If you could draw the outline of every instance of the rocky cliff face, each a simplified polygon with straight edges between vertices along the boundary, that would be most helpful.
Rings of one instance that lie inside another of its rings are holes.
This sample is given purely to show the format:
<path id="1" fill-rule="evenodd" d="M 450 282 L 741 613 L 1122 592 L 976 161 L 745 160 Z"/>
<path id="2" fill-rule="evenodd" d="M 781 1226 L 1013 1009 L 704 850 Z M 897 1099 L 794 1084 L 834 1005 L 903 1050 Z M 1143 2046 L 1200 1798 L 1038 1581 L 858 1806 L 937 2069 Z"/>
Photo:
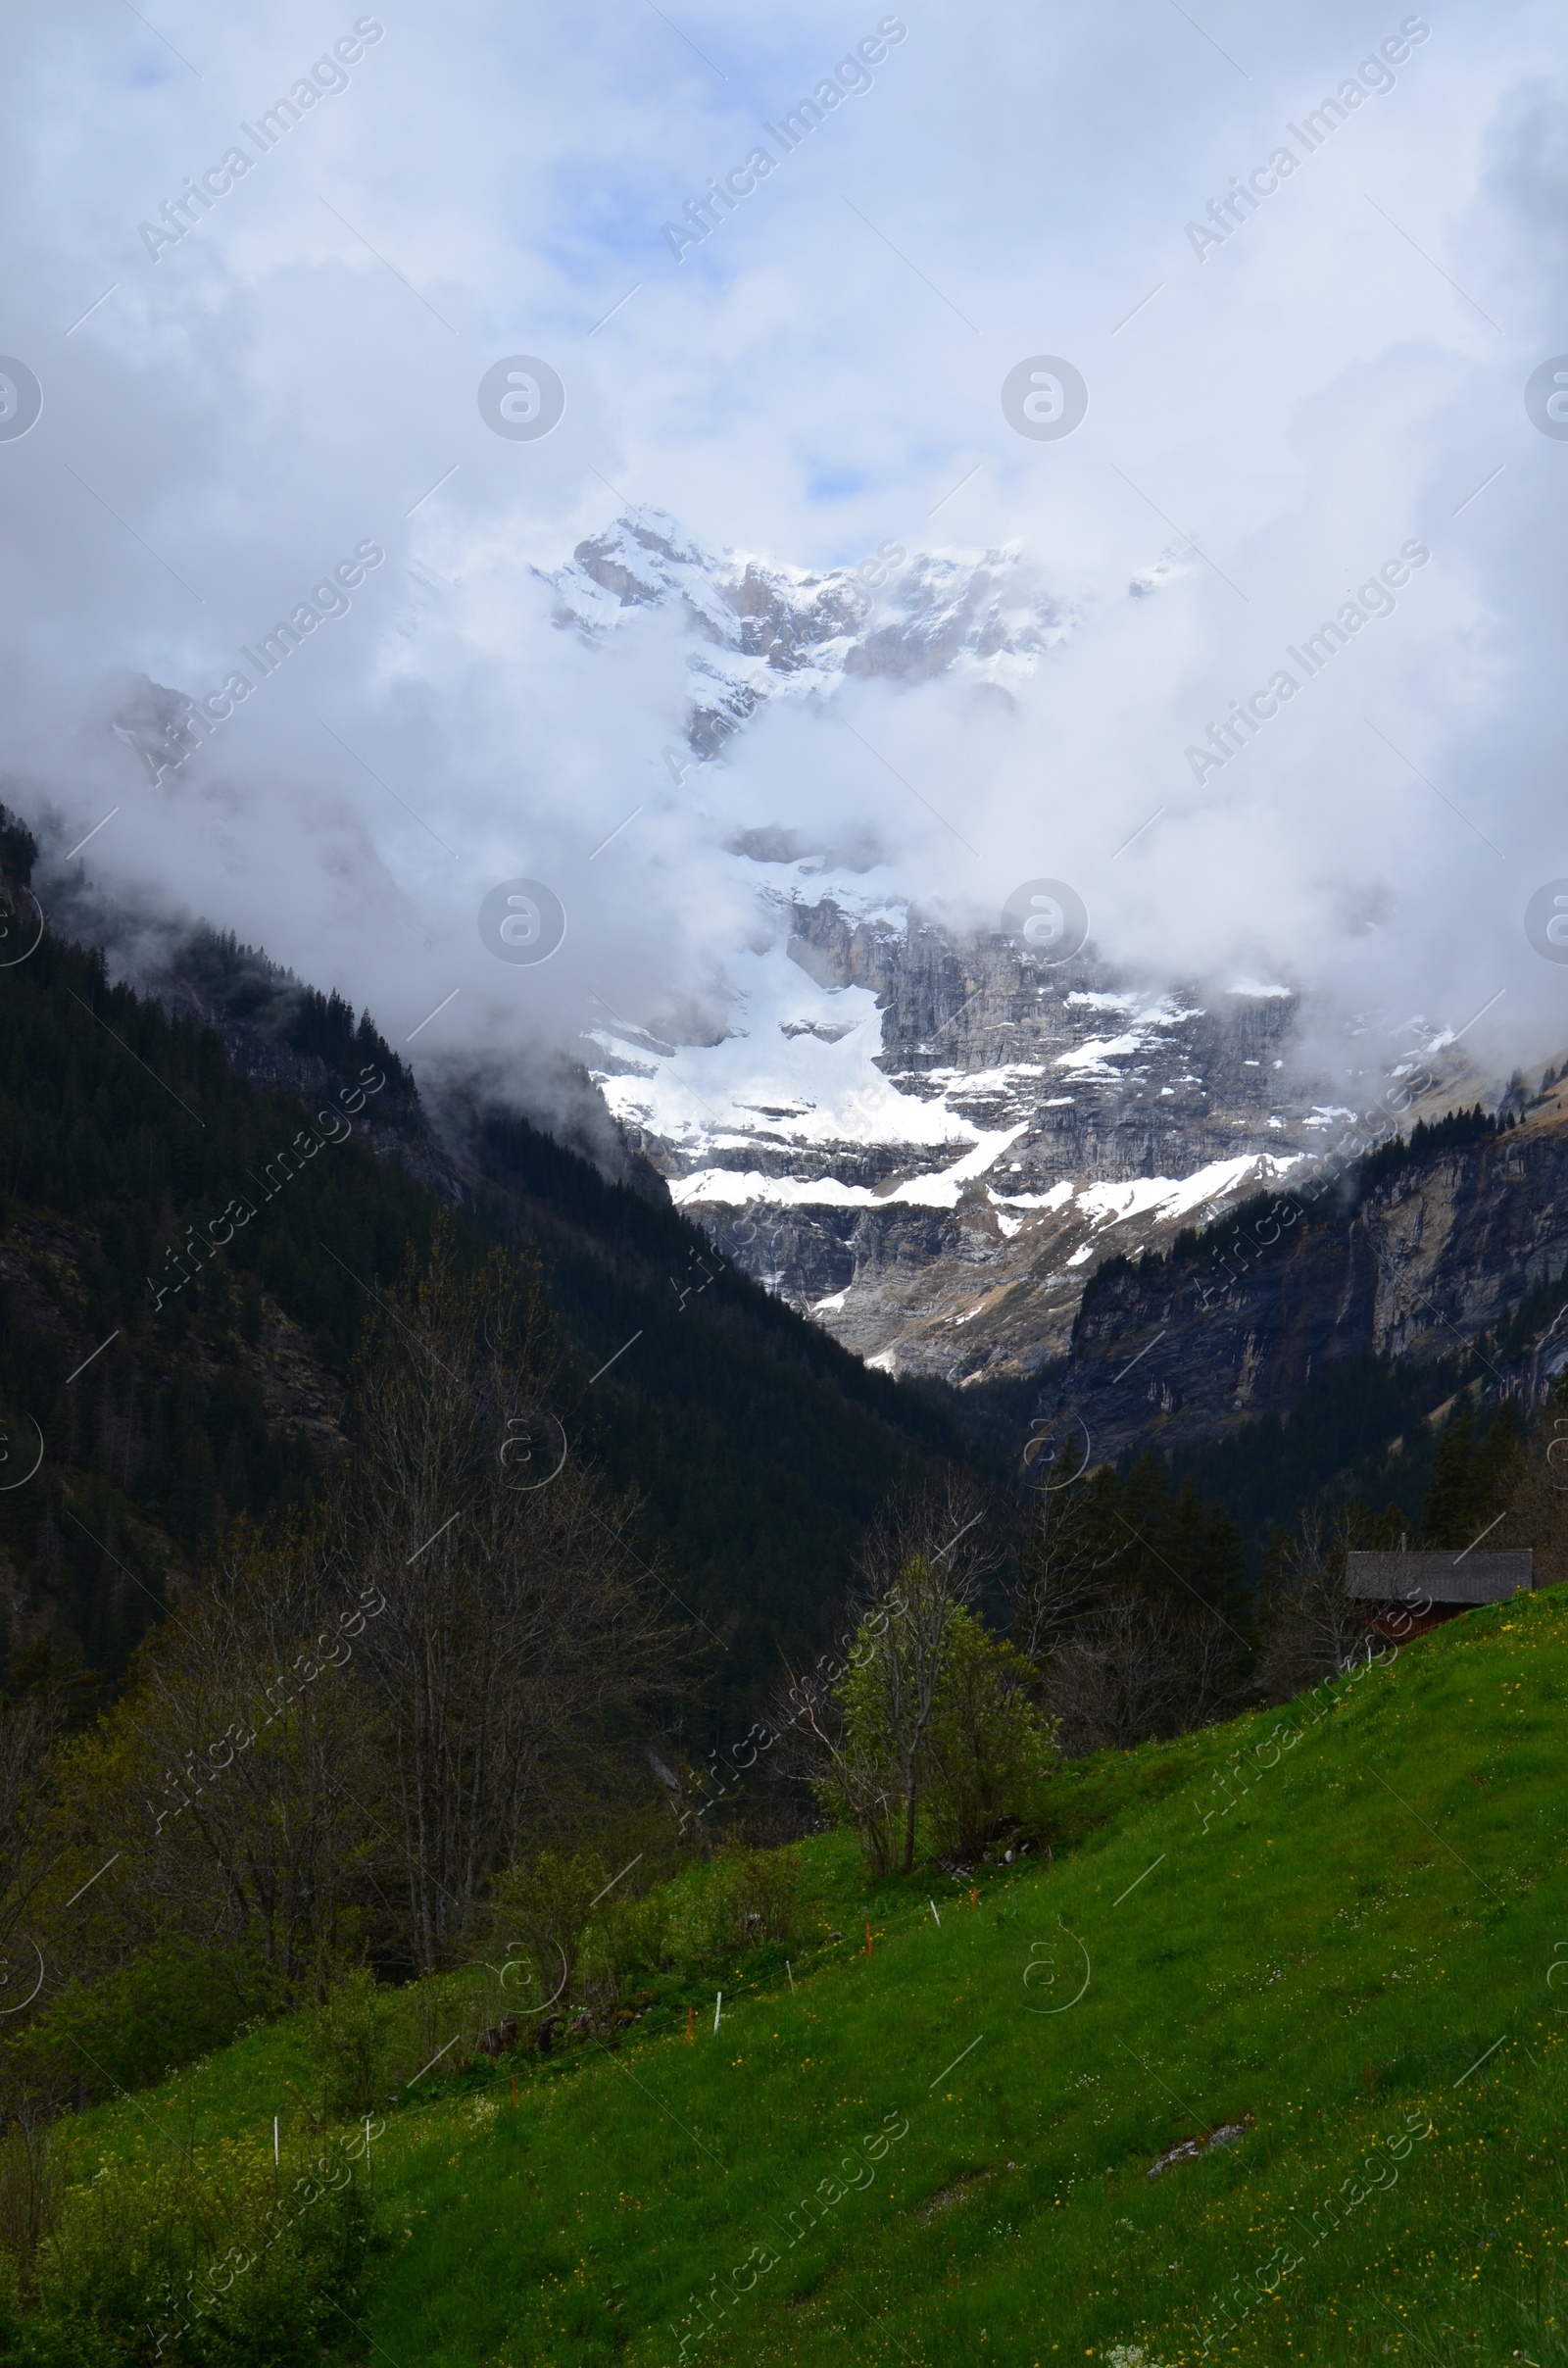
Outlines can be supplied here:
<path id="1" fill-rule="evenodd" d="M 669 1178 L 672 1195 L 733 1256 L 874 1362 L 961 1382 L 1025 1374 L 1066 1352 L 1084 1282 L 1102 1255 L 1152 1248 L 1319 1159 L 1349 1113 L 1290 1071 L 1296 1001 L 1282 986 L 1241 980 L 1216 998 L 1115 976 L 1092 953 L 1052 969 L 999 930 L 960 942 L 916 914 L 861 913 L 799 895 L 780 908 L 789 932 L 780 961 L 757 962 L 748 1039 L 604 1076 L 603 1087 L 626 1129 Z M 1418 1109 L 1448 1106 L 1463 1081 L 1452 1070 Z"/>
<path id="2" fill-rule="evenodd" d="M 878 1012 L 875 1044 L 860 1055 L 892 1089 L 882 1125 L 871 1138 L 801 1139 L 822 1109 L 770 1108 L 767 1125 L 733 1134 L 673 1181 L 675 1196 L 797 1303 L 814 1307 L 844 1342 L 890 1364 L 960 1378 L 1028 1368 L 1064 1349 L 1081 1284 L 1108 1226 L 1136 1244 L 1278 1173 L 1314 1142 L 1309 1117 L 1278 1093 L 1294 1003 L 1289 994 L 1238 991 L 1215 1012 L 1190 995 L 1128 986 L 1089 954 L 1053 970 L 1000 934 L 960 943 L 922 919 L 863 921 L 826 900 L 791 906 L 788 957 L 825 998 L 872 997 Z M 793 1023 L 821 1043 L 827 1021 Z"/>
<path id="3" fill-rule="evenodd" d="M 1400 1170 L 1322 1222 L 1292 1214 L 1290 1198 L 1247 1231 L 1221 1228 L 1197 1259 L 1152 1260 L 1101 1276 L 1076 1321 L 1068 1364 L 1052 1408 L 1085 1423 L 1098 1458 L 1140 1445 L 1172 1446 L 1223 1433 L 1262 1414 L 1286 1412 L 1305 1382 L 1332 1360 L 1369 1351 L 1393 1357 L 1432 1357 L 1472 1342 L 1539 1283 L 1559 1280 L 1568 1262 L 1568 1086 L 1558 1086 L 1527 1112 L 1521 1126 L 1488 1141 Z M 1557 1317 L 1496 1376 L 1499 1386 L 1527 1406 L 1538 1405 L 1568 1360 L 1568 1335 Z"/>

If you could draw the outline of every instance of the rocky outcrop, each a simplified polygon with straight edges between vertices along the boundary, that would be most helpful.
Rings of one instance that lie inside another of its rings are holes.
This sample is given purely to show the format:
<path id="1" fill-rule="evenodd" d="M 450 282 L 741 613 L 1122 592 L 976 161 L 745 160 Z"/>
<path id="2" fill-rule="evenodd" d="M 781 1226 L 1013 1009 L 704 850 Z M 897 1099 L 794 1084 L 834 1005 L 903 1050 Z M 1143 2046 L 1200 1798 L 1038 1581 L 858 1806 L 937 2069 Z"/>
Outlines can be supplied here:
<path id="1" fill-rule="evenodd" d="M 1223 1433 L 1262 1414 L 1287 1412 L 1305 1382 L 1335 1359 L 1370 1351 L 1392 1357 L 1432 1357 L 1468 1344 L 1509 1312 L 1532 1287 L 1558 1280 L 1568 1262 L 1568 1090 L 1559 1087 L 1512 1130 L 1476 1146 L 1405 1167 L 1324 1218 L 1305 1215 L 1288 1195 L 1257 1223 L 1205 1236 L 1198 1257 L 1148 1259 L 1100 1276 L 1074 1323 L 1067 1370 L 1051 1392 L 1053 1406 L 1076 1414 L 1090 1430 L 1097 1455 L 1116 1455 L 1134 1445 L 1173 1446 Z M 1568 1344 L 1552 1321 L 1495 1376 L 1498 1388 L 1528 1406 L 1539 1404 L 1568 1359 Z"/>

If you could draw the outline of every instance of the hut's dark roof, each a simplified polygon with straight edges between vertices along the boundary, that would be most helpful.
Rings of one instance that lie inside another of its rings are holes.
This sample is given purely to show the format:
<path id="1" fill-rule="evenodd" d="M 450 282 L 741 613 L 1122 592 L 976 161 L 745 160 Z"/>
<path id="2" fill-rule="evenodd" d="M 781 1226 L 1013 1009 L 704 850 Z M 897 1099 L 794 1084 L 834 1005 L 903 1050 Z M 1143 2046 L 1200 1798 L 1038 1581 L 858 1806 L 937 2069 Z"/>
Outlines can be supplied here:
<path id="1" fill-rule="evenodd" d="M 1347 1555 L 1346 1593 L 1358 1600 L 1418 1604 L 1423 1599 L 1436 1604 L 1454 1603 L 1473 1605 L 1499 1601 L 1535 1586 L 1531 1549 L 1495 1551 L 1351 1552 Z"/>

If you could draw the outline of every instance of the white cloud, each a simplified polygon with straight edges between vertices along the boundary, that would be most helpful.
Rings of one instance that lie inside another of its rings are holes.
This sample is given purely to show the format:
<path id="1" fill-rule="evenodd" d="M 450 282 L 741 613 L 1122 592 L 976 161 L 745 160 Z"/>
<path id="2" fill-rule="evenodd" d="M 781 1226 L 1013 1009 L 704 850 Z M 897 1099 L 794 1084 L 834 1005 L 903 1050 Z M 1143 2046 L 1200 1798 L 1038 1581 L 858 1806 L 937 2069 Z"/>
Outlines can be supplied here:
<path id="1" fill-rule="evenodd" d="M 908 37 L 680 265 L 660 230 L 878 22 L 815 4 L 757 24 L 695 0 L 678 12 L 489 8 L 402 19 L 155 265 L 137 232 L 351 25 L 288 4 L 252 23 L 161 8 L 163 42 L 132 15 L 12 21 L 1 81 L 12 197 L 5 343 L 45 385 L 39 425 L 1 451 L 9 799 L 72 843 L 119 802 L 89 860 L 120 913 L 199 913 L 375 1009 L 395 1038 L 461 988 L 414 1048 L 427 1075 L 458 1060 L 525 1093 L 606 1014 L 709 1039 L 733 1022 L 770 924 L 725 842 L 740 827 L 858 830 L 885 855 L 867 892 L 988 916 L 1022 878 L 1073 880 L 1105 950 L 1151 978 L 1304 979 L 1330 1004 L 1456 1029 L 1504 989 L 1466 1043 L 1503 1062 L 1560 1048 L 1560 979 L 1523 941 L 1526 899 L 1568 864 L 1560 835 L 1556 714 L 1566 596 L 1545 535 L 1568 454 L 1525 419 L 1523 380 L 1562 338 L 1565 186 L 1552 11 L 1525 0 L 1444 18 L 1301 168 L 1200 264 L 1185 231 L 1400 23 L 1336 2 L 1282 23 L 1213 0 L 1200 32 L 1177 10 L 1025 6 L 905 10 Z M 631 614 L 598 650 L 554 627 L 541 577 L 626 497 L 671 511 L 702 541 L 820 568 L 899 543 L 973 553 L 1009 546 L 1077 621 L 1058 647 L 1001 681 L 854 682 L 765 714 L 719 764 L 674 780 L 660 752 L 679 736 L 686 681 L 680 616 Z M 106 722 L 127 673 L 205 690 L 365 536 L 388 559 L 177 774 L 156 789 Z M 1432 561 L 1235 759 L 1198 784 L 1183 756 L 1410 536 Z M 536 970 L 495 963 L 476 936 L 480 896 L 514 873 L 548 878 L 571 915 L 561 953 Z M 1001 417 L 1003 375 L 1034 352 L 1066 354 L 1090 382 L 1089 418 L 1061 443 L 1026 442 Z M 562 425 L 535 444 L 493 436 L 474 400 L 482 370 L 511 352 L 544 355 L 568 388 Z"/>

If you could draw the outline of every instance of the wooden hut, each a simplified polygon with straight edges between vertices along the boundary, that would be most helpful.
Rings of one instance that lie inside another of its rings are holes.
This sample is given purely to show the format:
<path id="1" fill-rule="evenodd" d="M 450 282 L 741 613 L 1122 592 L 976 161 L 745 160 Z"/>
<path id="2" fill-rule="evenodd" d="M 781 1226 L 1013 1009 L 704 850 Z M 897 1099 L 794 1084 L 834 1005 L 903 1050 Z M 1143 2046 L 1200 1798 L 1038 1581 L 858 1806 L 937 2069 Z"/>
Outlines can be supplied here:
<path id="1" fill-rule="evenodd" d="M 1352 1599 L 1367 1603 L 1371 1632 L 1383 1636 L 1411 1637 L 1470 1609 L 1535 1589 L 1533 1554 L 1531 1550 L 1350 1551 L 1346 1559 L 1346 1593 Z"/>

